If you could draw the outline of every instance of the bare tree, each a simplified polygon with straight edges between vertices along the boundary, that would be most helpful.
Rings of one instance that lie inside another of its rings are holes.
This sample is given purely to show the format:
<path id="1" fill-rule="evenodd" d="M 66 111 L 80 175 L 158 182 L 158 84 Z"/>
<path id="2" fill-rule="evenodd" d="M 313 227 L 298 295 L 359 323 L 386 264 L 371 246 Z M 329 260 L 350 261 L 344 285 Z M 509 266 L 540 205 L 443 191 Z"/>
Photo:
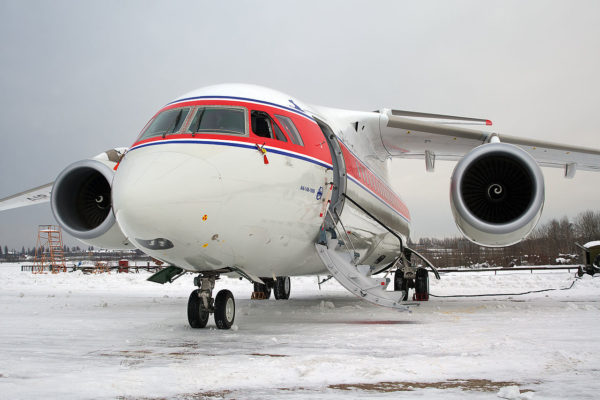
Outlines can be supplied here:
<path id="1" fill-rule="evenodd" d="M 575 226 L 576 236 L 582 245 L 583 244 L 590 241 L 600 240 L 600 212 L 595 212 L 590 210 L 580 213 L 575 219 Z"/>
<path id="2" fill-rule="evenodd" d="M 478 263 L 500 266 L 521 265 L 525 264 L 536 265 L 556 264 L 559 257 L 565 257 L 575 263 L 577 259 L 565 255 L 579 255 L 579 251 L 574 242 L 584 243 L 594 240 L 600 240 L 600 212 L 590 211 L 581 212 L 573 221 L 565 216 L 559 219 L 553 219 L 544 224 L 540 225 L 523 241 L 512 246 L 501 248 L 491 248 L 479 246 L 461 237 L 439 239 L 433 238 L 422 238 L 412 245 L 439 267 L 467 266 Z"/>

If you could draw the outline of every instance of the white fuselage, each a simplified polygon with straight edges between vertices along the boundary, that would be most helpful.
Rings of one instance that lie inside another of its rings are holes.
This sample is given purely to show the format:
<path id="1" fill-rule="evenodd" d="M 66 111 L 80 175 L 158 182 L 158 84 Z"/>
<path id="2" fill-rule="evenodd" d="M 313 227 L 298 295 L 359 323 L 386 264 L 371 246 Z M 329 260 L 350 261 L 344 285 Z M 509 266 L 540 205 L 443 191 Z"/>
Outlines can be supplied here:
<path id="1" fill-rule="evenodd" d="M 196 107 L 225 106 L 245 107 L 245 135 L 194 134 L 173 134 L 136 141 L 119 165 L 113 180 L 113 209 L 119 226 L 128 239 L 147 254 L 190 271 L 219 270 L 234 267 L 258 277 L 289 276 L 323 273 L 325 269 L 314 248 L 326 215 L 333 173 L 336 167 L 322 133 L 313 118 L 317 118 L 329 125 L 342 144 L 347 171 L 346 194 L 361 204 L 404 238 L 408 236 L 408 212 L 387 182 L 387 163 L 374 157 L 366 134 L 352 138 L 347 114 L 324 109 L 315 111 L 280 93 L 244 85 L 241 96 L 235 85 L 222 85 L 193 93 L 169 105 L 165 109 L 187 106 L 194 112 Z M 399 248 L 398 239 L 347 201 L 342 211 L 339 233 L 346 235 L 360 254 L 361 263 L 373 264 L 391 262 Z M 250 115 L 255 109 L 270 114 L 274 121 L 277 115 L 283 115 L 294 121 L 303 140 L 303 146 L 293 144 L 289 132 L 281 125 L 281 129 L 287 133 L 287 142 L 253 135 L 255 121 L 250 122 Z M 181 133 L 194 122 L 190 116 L 182 124 Z M 168 247 L 153 246 L 157 243 L 169 243 Z M 236 96 L 230 92 L 237 89 Z"/>

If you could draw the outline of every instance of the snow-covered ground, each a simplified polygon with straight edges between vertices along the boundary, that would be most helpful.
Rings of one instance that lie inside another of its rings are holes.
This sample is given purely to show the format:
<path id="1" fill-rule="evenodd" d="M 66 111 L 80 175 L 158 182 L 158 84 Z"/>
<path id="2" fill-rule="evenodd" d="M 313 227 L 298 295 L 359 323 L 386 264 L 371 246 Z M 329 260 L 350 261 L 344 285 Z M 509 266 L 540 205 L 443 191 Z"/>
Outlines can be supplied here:
<path id="1" fill-rule="evenodd" d="M 186 320 L 187 297 L 193 288 L 191 274 L 164 286 L 145 281 L 149 273 L 83 275 L 79 272 L 38 275 L 20 271 L 17 265 L 0 265 L 0 399 L 58 398 L 63 399 L 157 399 L 161 398 L 192 399 L 356 398 L 493 399 L 551 399 L 598 398 L 600 391 L 600 279 L 586 276 L 569 290 L 493 298 L 434 298 L 417 306 L 409 313 L 372 306 L 350 295 L 332 279 L 319 292 L 315 277 L 292 278 L 292 298 L 287 301 L 249 301 L 252 287 L 248 282 L 225 278 L 217 282 L 217 289 L 228 288 L 235 294 L 237 305 L 236 324 L 231 331 L 215 330 L 212 318 L 207 329 L 192 330 Z M 431 292 L 438 295 L 513 292 L 570 286 L 575 271 L 568 272 L 522 273 L 473 273 L 449 274 L 431 283 Z"/>

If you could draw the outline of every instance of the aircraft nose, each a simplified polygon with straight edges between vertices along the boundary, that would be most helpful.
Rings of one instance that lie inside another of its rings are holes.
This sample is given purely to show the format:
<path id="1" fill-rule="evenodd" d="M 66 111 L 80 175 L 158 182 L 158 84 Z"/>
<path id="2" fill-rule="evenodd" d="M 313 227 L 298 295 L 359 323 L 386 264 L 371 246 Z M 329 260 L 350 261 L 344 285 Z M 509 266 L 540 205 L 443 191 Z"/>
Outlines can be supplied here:
<path id="1" fill-rule="evenodd" d="M 213 217 L 220 212 L 222 200 L 222 178 L 218 169 L 207 160 L 182 151 L 175 151 L 162 148 L 168 146 L 152 146 L 148 148 L 137 149 L 127 154 L 115 174 L 112 187 L 113 207 L 119 225 L 127 237 L 149 250 L 173 247 L 173 243 L 182 243 L 192 245 L 192 238 L 198 237 L 198 233 L 209 218 Z"/>

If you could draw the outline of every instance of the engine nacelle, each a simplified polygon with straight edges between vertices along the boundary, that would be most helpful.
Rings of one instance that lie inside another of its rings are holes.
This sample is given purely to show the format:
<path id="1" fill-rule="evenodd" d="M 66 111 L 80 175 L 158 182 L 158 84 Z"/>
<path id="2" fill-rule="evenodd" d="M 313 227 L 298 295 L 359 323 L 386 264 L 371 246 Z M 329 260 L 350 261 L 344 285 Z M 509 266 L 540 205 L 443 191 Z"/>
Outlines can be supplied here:
<path id="1" fill-rule="evenodd" d="M 112 208 L 111 189 L 114 172 L 114 167 L 118 162 L 124 149 L 114 149 L 101 154 L 93 158 L 75 162 L 64 169 L 57 177 L 52 188 L 51 205 L 54 217 L 65 231 L 76 238 L 88 244 L 102 248 L 113 249 L 131 249 L 135 248 L 127 239 L 117 224 Z"/>
<path id="2" fill-rule="evenodd" d="M 456 224 L 460 230 L 469 240 L 481 245 L 493 247 L 505 246 L 517 243 L 526 237 L 535 226 L 541 216 L 544 200 L 544 182 L 542 173 L 536 162 L 528 153 L 516 146 L 504 143 L 491 143 L 477 147 L 460 160 L 454 169 L 451 180 L 450 201 Z"/>

